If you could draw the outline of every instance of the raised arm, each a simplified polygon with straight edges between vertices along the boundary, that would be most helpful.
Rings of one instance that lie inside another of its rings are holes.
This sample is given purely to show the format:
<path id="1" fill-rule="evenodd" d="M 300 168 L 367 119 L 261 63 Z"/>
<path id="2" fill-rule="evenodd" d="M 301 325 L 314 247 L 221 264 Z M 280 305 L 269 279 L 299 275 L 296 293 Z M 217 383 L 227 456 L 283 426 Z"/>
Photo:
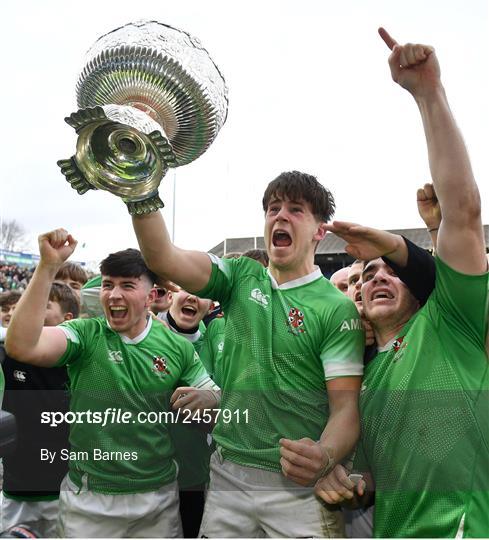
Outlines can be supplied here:
<path id="1" fill-rule="evenodd" d="M 441 214 L 440 207 L 434 188 L 432 184 L 427 184 L 417 190 L 417 202 L 418 212 L 425 224 L 430 235 L 434 249 L 436 250 L 438 233 L 441 221 Z"/>
<path id="2" fill-rule="evenodd" d="M 381 257 L 395 272 L 420 302 L 424 304 L 434 288 L 435 282 L 435 265 L 433 257 L 426 251 L 399 235 L 384 231 L 351 223 L 335 221 L 331 224 L 326 225 L 326 228 L 347 242 L 345 251 L 356 259 L 369 260 Z"/>
<path id="3" fill-rule="evenodd" d="M 332 232 L 347 242 L 345 250 L 348 254 L 356 259 L 367 260 L 385 256 L 401 267 L 406 267 L 408 260 L 408 250 L 405 242 L 402 236 L 385 231 L 347 222 L 335 221 L 324 226 L 328 231 Z"/>
<path id="4" fill-rule="evenodd" d="M 170 280 L 176 283 L 189 292 L 196 292 L 206 287 L 211 275 L 211 262 L 207 254 L 202 252 L 184 250 L 177 247 L 172 243 L 162 216 L 160 212 L 155 212 L 142 216 L 133 216 L 133 225 L 141 251 L 148 267 L 163 280 Z M 200 232 L 197 225 L 196 230 Z"/>
<path id="5" fill-rule="evenodd" d="M 6 352 L 16 360 L 43 367 L 52 367 L 64 353 L 67 345 L 65 334 L 62 330 L 56 327 L 44 327 L 44 321 L 52 283 L 57 272 L 62 263 L 72 254 L 76 246 L 76 240 L 62 228 L 39 236 L 40 261 L 26 290 L 19 301 L 14 312 L 8 328 L 5 344 Z"/>
<path id="6" fill-rule="evenodd" d="M 468 274 L 479 274 L 487 271 L 487 262 L 485 256 L 485 246 L 481 218 L 480 197 L 473 175 L 469 158 L 462 136 L 452 115 L 440 77 L 440 69 L 434 49 L 426 45 L 414 44 L 400 45 L 381 27 L 378 33 L 392 52 L 389 58 L 389 64 L 393 80 L 409 92 L 414 98 L 421 114 L 427 143 L 431 174 L 440 206 L 442 217 L 438 233 L 437 246 L 438 255 L 450 266 L 457 271 Z"/>

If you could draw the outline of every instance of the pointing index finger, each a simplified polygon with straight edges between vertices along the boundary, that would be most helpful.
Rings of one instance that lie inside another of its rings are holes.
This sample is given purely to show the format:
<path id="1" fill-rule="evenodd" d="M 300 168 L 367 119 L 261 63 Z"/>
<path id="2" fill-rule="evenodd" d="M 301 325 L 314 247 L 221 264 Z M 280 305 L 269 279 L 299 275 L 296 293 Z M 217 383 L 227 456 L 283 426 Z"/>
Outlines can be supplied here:
<path id="1" fill-rule="evenodd" d="M 382 27 L 381 26 L 378 30 L 379 35 L 389 48 L 391 51 L 395 47 L 393 46 L 398 45 L 397 41 L 393 39 L 387 31 Z"/>

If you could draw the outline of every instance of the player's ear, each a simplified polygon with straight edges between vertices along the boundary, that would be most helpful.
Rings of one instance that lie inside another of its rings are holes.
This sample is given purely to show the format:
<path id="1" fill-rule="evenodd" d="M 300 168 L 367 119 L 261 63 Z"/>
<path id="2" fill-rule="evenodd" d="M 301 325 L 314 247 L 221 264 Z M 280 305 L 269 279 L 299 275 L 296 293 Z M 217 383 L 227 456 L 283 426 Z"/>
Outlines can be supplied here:
<path id="1" fill-rule="evenodd" d="M 68 312 L 63 315 L 64 317 L 64 321 L 66 321 L 74 319 L 74 317 L 73 313 L 69 312 Z"/>
<path id="2" fill-rule="evenodd" d="M 321 241 L 326 235 L 327 231 L 326 230 L 326 223 L 322 222 L 321 221 L 318 225 L 316 232 L 314 235 L 313 240 L 317 241 Z"/>

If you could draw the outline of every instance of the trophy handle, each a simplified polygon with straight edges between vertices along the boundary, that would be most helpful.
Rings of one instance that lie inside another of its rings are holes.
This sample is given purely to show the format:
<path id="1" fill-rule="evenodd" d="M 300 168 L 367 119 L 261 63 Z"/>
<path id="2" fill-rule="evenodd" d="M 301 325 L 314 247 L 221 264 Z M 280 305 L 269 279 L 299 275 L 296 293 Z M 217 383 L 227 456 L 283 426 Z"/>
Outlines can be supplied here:
<path id="1" fill-rule="evenodd" d="M 65 160 L 60 160 L 56 163 L 61 169 L 62 173 L 70 184 L 72 188 L 77 190 L 78 194 L 82 195 L 91 189 L 95 189 L 86 179 L 85 177 L 78 167 L 74 158 L 75 157 L 70 158 Z"/>
<path id="2" fill-rule="evenodd" d="M 112 116 L 122 109 L 113 106 L 109 109 L 98 107 L 77 110 L 64 120 L 74 128 L 78 135 L 77 150 L 75 155 L 68 159 L 58 161 L 58 165 L 69 183 L 82 195 L 90 189 L 100 189 L 109 191 L 121 197 L 127 206 L 130 213 L 138 215 L 153 212 L 164 206 L 158 195 L 158 186 L 169 167 L 177 167 L 178 163 L 171 144 L 161 131 L 155 130 L 146 133 L 126 124 L 116 121 Z M 139 115 L 144 114 L 139 111 L 125 107 L 122 112 Z"/>
<path id="3" fill-rule="evenodd" d="M 164 207 L 164 204 L 156 192 L 156 194 L 145 199 L 141 201 L 124 201 L 128 209 L 130 215 L 142 215 L 154 212 Z"/>

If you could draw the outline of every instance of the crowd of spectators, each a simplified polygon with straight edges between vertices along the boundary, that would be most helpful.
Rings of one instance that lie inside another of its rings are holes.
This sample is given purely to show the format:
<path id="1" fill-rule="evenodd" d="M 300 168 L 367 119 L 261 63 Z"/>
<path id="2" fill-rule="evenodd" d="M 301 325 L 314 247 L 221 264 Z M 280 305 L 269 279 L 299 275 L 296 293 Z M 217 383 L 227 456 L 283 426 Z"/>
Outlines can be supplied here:
<path id="1" fill-rule="evenodd" d="M 24 291 L 32 276 L 35 269 L 34 267 L 30 268 L 18 266 L 14 264 L 10 264 L 0 261 L 0 292 L 3 292 L 11 290 L 17 290 Z"/>

